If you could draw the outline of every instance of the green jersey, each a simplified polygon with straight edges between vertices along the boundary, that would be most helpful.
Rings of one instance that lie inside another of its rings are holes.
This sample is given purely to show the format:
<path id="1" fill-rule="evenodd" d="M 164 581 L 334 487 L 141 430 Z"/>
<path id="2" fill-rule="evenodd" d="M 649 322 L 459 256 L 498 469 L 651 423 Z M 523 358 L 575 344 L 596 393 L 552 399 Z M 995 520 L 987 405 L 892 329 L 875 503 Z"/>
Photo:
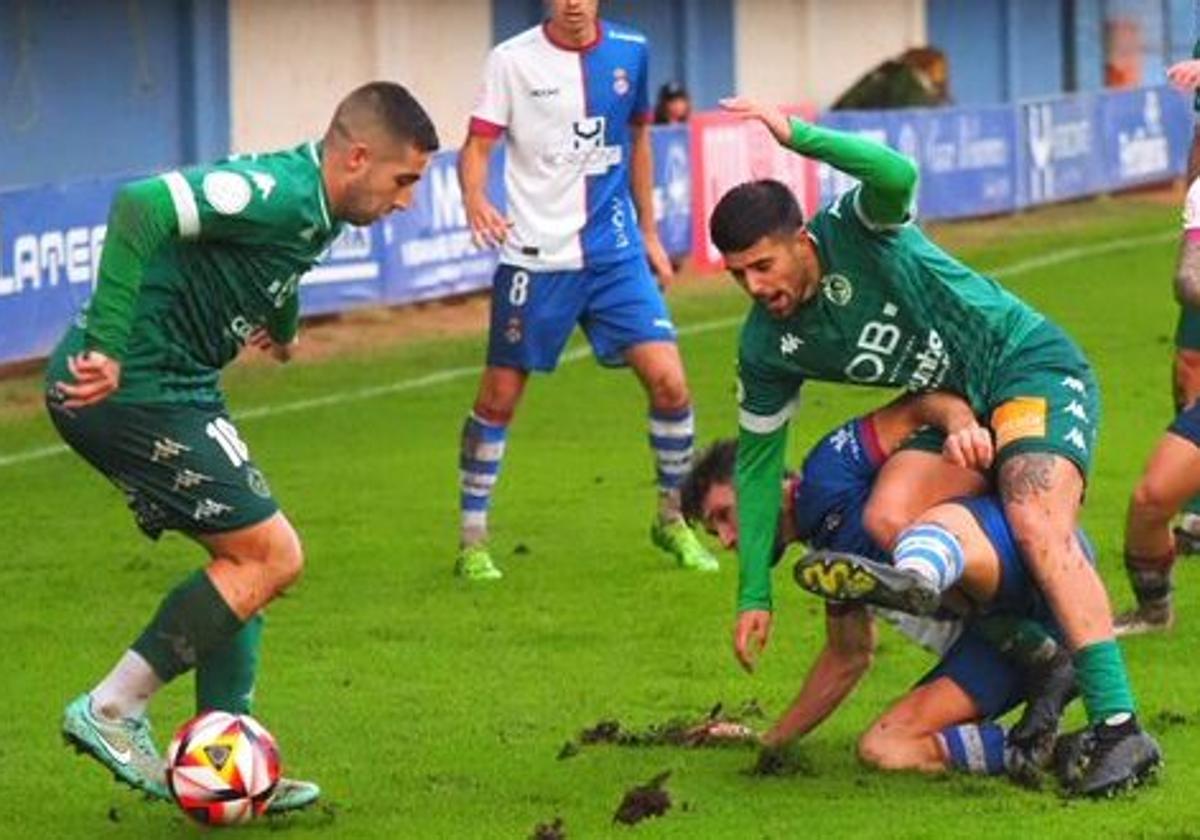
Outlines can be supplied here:
<path id="1" fill-rule="evenodd" d="M 95 294 L 57 348 L 47 376 L 53 381 L 67 379 L 65 357 L 92 348 L 122 362 L 121 386 L 111 399 L 131 403 L 214 403 L 222 400 L 218 385 L 219 370 L 233 360 L 252 332 L 262 327 L 280 344 L 294 339 L 298 325 L 298 283 L 341 230 L 331 216 L 321 174 L 321 145 L 313 142 L 272 154 L 233 157 L 218 164 L 176 171 L 127 185 L 120 190 L 112 206 Z"/>
<path id="2" fill-rule="evenodd" d="M 823 160 L 863 180 L 859 186 L 816 214 L 807 225 L 822 271 L 818 292 L 786 318 L 776 319 L 760 304 L 754 304 L 741 333 L 739 356 L 739 443 L 737 478 L 739 504 L 741 580 L 738 609 L 770 609 L 770 575 L 779 506 L 779 483 L 784 467 L 787 426 L 801 386 L 806 379 L 903 388 L 914 391 L 941 389 L 961 394 L 981 416 L 995 405 L 1001 372 L 1023 342 L 1045 319 L 990 279 L 975 272 L 938 248 L 911 222 L 909 208 L 916 183 L 916 168 L 898 153 L 862 138 L 794 122 L 792 149 Z"/>

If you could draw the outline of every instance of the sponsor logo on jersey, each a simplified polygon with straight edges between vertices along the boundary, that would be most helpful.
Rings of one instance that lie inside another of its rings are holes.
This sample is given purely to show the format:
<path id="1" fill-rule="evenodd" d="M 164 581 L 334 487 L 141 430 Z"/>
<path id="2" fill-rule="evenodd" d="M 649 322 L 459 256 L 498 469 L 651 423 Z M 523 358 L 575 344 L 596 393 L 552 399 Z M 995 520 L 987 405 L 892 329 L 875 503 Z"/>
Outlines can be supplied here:
<path id="1" fill-rule="evenodd" d="M 629 92 L 630 88 L 627 71 L 621 67 L 616 67 L 613 72 L 614 79 L 613 84 L 613 90 L 619 96 L 624 96 Z"/>
<path id="2" fill-rule="evenodd" d="M 603 115 L 574 121 L 559 139 L 550 143 L 542 153 L 543 160 L 550 166 L 577 168 L 587 175 L 600 175 L 622 162 L 623 152 L 621 145 L 605 146 L 606 119 Z"/>
<path id="3" fill-rule="evenodd" d="M 822 278 L 821 285 L 824 296 L 832 303 L 837 306 L 846 306 L 853 298 L 853 286 L 848 278 L 840 274 L 831 274 Z"/>
<path id="4" fill-rule="evenodd" d="M 628 233 L 628 221 L 623 197 L 617 196 L 612 199 L 610 207 L 610 220 L 614 236 L 616 248 L 626 248 L 631 244 Z"/>
<path id="5" fill-rule="evenodd" d="M 1062 380 L 1061 385 L 1062 386 L 1082 395 L 1082 394 L 1086 394 L 1086 387 L 1082 381 L 1074 377 L 1067 376 Z"/>
<path id="6" fill-rule="evenodd" d="M 202 182 L 202 190 L 206 200 L 221 215 L 235 215 L 247 207 L 252 197 L 251 185 L 241 173 L 225 170 L 216 170 L 205 175 Z"/>
<path id="7" fill-rule="evenodd" d="M 1022 439 L 1045 437 L 1047 424 L 1047 400 L 1042 397 L 1017 397 L 1002 404 L 993 411 L 991 418 L 991 425 L 996 435 L 997 448 L 1001 449 L 1009 444 Z"/>
<path id="8" fill-rule="evenodd" d="M 548 87 L 546 88 L 534 88 L 530 89 L 529 94 L 532 98 L 548 98 L 560 95 L 561 89 L 557 87 Z"/>
<path id="9" fill-rule="evenodd" d="M 151 457 L 151 461 L 155 463 L 165 462 L 183 453 L 191 451 L 191 448 L 170 438 L 163 437 L 154 441 Z"/>

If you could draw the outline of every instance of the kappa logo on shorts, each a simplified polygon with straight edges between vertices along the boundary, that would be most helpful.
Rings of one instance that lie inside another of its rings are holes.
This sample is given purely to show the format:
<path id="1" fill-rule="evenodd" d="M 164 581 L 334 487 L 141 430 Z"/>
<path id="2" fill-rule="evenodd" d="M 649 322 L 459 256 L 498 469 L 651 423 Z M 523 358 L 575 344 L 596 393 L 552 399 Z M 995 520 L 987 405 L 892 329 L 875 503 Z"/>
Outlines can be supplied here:
<path id="1" fill-rule="evenodd" d="M 1079 379 L 1074 377 L 1068 376 L 1061 381 L 1060 385 L 1082 395 L 1086 394 L 1086 385 Z"/>
<path id="2" fill-rule="evenodd" d="M 151 461 L 155 463 L 165 462 L 183 453 L 192 451 L 190 447 L 169 438 L 161 438 L 154 441 L 151 457 Z"/>
<path id="3" fill-rule="evenodd" d="M 210 498 L 205 498 L 198 503 L 193 514 L 193 519 L 198 522 L 206 521 L 234 510 L 232 506 L 214 500 Z"/>
<path id="4" fill-rule="evenodd" d="M 1029 438 L 1045 438 L 1047 429 L 1047 400 L 1042 397 L 1018 397 L 1001 404 L 991 415 L 991 425 L 996 435 L 998 450 L 1018 440 Z"/>
<path id="5" fill-rule="evenodd" d="M 1083 423 L 1090 423 L 1090 420 L 1083 405 L 1078 400 L 1072 400 L 1069 404 L 1062 409 L 1064 413 L 1070 414 Z"/>
<path id="6" fill-rule="evenodd" d="M 1083 452 L 1087 454 L 1088 448 L 1085 438 L 1081 430 L 1077 427 L 1074 427 L 1064 435 L 1064 440 Z"/>
<path id="7" fill-rule="evenodd" d="M 175 492 L 196 487 L 203 483 L 213 481 L 213 477 L 185 468 L 177 470 L 173 484 L 173 489 Z"/>

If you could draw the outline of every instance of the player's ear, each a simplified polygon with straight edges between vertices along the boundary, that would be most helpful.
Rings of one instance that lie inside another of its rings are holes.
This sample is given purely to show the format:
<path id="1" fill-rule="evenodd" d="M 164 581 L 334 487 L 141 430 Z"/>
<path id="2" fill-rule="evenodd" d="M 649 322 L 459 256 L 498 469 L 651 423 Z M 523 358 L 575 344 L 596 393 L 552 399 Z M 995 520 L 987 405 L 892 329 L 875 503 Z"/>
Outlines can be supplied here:
<path id="1" fill-rule="evenodd" d="M 359 142 L 354 142 L 349 145 L 346 156 L 347 168 L 352 172 L 358 172 L 366 168 L 370 161 L 370 151 L 366 144 Z"/>

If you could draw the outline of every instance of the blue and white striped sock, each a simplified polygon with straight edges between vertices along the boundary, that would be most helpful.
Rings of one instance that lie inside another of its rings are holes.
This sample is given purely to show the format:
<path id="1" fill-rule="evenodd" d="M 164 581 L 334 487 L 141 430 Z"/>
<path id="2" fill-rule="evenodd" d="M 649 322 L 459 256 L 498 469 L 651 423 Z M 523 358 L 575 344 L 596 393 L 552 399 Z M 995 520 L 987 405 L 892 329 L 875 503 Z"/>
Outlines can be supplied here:
<path id="1" fill-rule="evenodd" d="M 939 734 L 945 749 L 950 768 L 976 774 L 997 775 L 1005 773 L 1007 750 L 1005 729 L 999 724 L 989 722 L 980 724 L 968 724 L 945 728 Z"/>
<path id="2" fill-rule="evenodd" d="M 507 425 L 488 423 L 472 413 L 467 417 L 462 430 L 460 457 L 460 489 L 461 541 L 463 545 L 471 545 L 487 540 L 487 517 L 493 488 L 497 480 L 505 449 Z"/>
<path id="3" fill-rule="evenodd" d="M 900 536 L 893 554 L 894 564 L 897 568 L 910 571 L 929 581 L 940 591 L 944 592 L 955 584 L 962 577 L 965 566 L 965 559 L 961 544 L 951 532 L 939 525 L 926 523 L 907 528 Z"/>
<path id="4" fill-rule="evenodd" d="M 693 456 L 694 434 L 694 416 L 690 405 L 680 409 L 671 411 L 652 409 L 649 418 L 649 440 L 656 459 L 657 480 L 660 493 L 668 503 L 668 512 L 678 516 L 678 489 L 691 468 Z"/>

